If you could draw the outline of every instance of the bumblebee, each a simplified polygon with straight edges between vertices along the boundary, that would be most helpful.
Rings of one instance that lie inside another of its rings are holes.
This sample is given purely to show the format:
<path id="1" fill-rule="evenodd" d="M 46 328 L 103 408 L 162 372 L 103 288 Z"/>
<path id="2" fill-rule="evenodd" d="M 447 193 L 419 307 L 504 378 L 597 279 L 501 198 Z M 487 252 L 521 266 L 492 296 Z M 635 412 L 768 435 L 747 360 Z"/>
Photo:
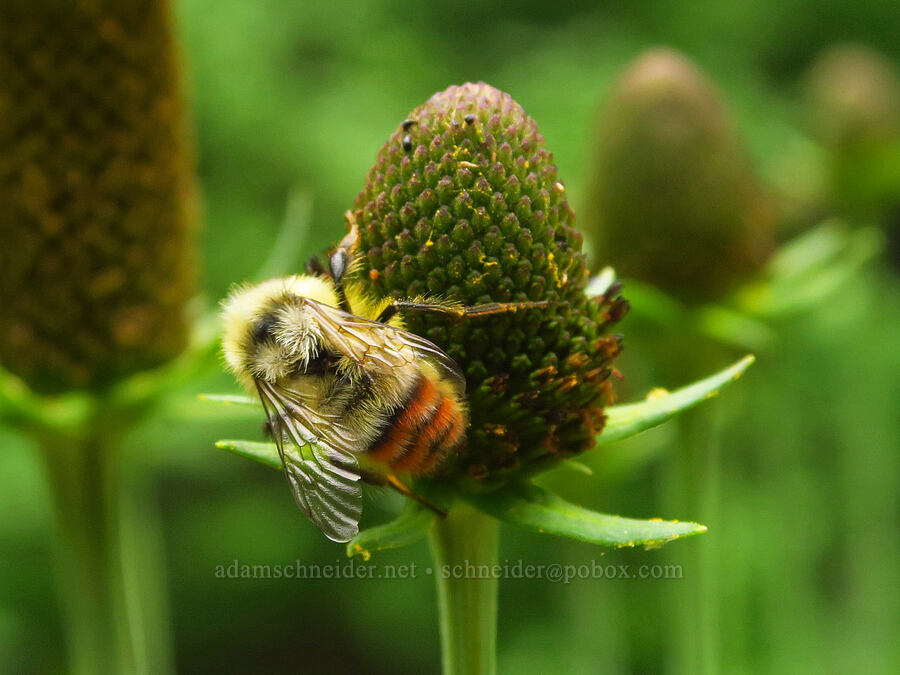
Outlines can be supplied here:
<path id="1" fill-rule="evenodd" d="M 343 282 L 359 237 L 351 219 L 349 232 L 329 260 L 329 276 L 290 276 L 236 289 L 224 303 L 224 353 L 228 366 L 242 386 L 260 398 L 296 504 L 331 541 L 347 542 L 357 534 L 362 510 L 362 482 L 391 486 L 409 497 L 427 503 L 397 476 L 428 476 L 463 445 L 468 424 L 464 376 L 458 365 L 436 345 L 402 327 L 402 314 L 412 312 L 439 314 L 455 320 L 546 306 L 545 302 L 495 303 L 470 307 L 438 302 L 391 300 L 375 303 Z"/>

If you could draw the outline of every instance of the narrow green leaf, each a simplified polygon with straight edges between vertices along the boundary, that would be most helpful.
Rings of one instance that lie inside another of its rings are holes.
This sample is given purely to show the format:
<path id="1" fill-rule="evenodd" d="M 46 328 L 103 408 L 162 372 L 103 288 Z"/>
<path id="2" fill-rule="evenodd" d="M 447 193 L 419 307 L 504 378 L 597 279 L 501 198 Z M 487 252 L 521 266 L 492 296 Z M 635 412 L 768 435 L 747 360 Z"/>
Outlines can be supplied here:
<path id="1" fill-rule="evenodd" d="M 416 542 L 425 537 L 429 528 L 435 517 L 433 513 L 416 503 L 409 501 L 396 519 L 385 524 L 367 529 L 361 532 L 347 544 L 346 552 L 348 557 L 362 556 L 364 560 L 368 560 L 373 552 L 402 547 Z"/>
<path id="2" fill-rule="evenodd" d="M 598 444 L 606 444 L 626 438 L 658 425 L 701 402 L 714 396 L 726 385 L 738 379 L 755 360 L 754 356 L 748 355 L 730 367 L 710 377 L 673 392 L 653 391 L 644 402 L 612 406 L 606 409 L 607 421 L 603 431 L 597 438 Z"/>
<path id="3" fill-rule="evenodd" d="M 845 225 L 836 219 L 828 219 L 779 247 L 766 266 L 766 273 L 770 278 L 782 280 L 805 275 L 829 263 L 840 255 L 847 246 L 852 231 Z"/>
<path id="4" fill-rule="evenodd" d="M 707 528 L 697 523 L 659 520 L 640 520 L 599 513 L 570 503 L 556 495 L 532 484 L 510 485 L 492 493 L 466 496 L 467 500 L 474 506 L 485 513 L 503 521 L 540 532 L 564 536 L 599 545 L 619 547 L 642 546 L 646 548 L 655 548 L 675 539 L 705 532 Z"/>
<path id="5" fill-rule="evenodd" d="M 580 461 L 572 459 L 561 461 L 560 467 L 587 476 L 593 476 L 594 472 L 592 468 L 586 464 Z"/>
<path id="6" fill-rule="evenodd" d="M 216 442 L 215 447 L 229 451 L 246 458 L 255 460 L 276 469 L 281 469 L 282 465 L 276 445 L 270 442 L 259 442 L 240 440 L 221 440 Z"/>
<path id="7" fill-rule="evenodd" d="M 250 406 L 260 408 L 262 407 L 259 399 L 257 398 L 242 395 L 220 394 L 199 394 L 198 399 L 205 401 L 229 405 Z"/>
<path id="8" fill-rule="evenodd" d="M 819 305 L 845 288 L 884 247 L 884 236 L 877 228 L 868 227 L 852 230 L 838 221 L 828 221 L 783 246 L 769 264 L 765 276 L 755 283 L 745 285 L 737 293 L 732 301 L 736 308 L 743 313 L 766 319 L 797 314 Z"/>
<path id="9" fill-rule="evenodd" d="M 284 216 L 280 230 L 266 260 L 262 265 L 255 276 L 259 281 L 291 273 L 296 268 L 298 260 L 301 256 L 309 234 L 312 215 L 312 198 L 308 193 L 298 188 L 293 188 L 289 195 Z"/>
<path id="10" fill-rule="evenodd" d="M 695 311 L 695 324 L 700 332 L 722 343 L 745 349 L 758 350 L 769 349 L 775 342 L 777 337 L 776 333 L 768 324 L 753 316 L 723 305 L 707 305 Z"/>

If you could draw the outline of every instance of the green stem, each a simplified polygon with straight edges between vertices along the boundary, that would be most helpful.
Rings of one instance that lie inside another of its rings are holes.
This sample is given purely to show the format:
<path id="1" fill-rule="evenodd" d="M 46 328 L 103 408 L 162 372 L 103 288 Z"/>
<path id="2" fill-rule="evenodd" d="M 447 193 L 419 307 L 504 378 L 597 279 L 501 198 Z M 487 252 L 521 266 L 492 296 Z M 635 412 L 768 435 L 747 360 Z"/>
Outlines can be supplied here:
<path id="1" fill-rule="evenodd" d="M 673 673 L 718 673 L 718 579 L 716 573 L 716 537 L 707 535 L 685 547 L 672 551 L 673 563 L 682 565 L 685 579 L 670 587 L 670 663 Z M 718 498 L 721 472 L 716 402 L 709 402 L 686 413 L 679 421 L 679 447 L 672 457 L 665 488 L 669 508 L 687 518 L 700 519 L 714 528 L 717 522 Z"/>
<path id="2" fill-rule="evenodd" d="M 429 538 L 437 586 L 442 650 L 443 675 L 489 675 L 496 672 L 496 645 L 498 580 L 492 571 L 498 562 L 499 528 L 497 521 L 465 505 L 456 505 L 445 518 L 436 522 L 430 531 Z"/>
<path id="3" fill-rule="evenodd" d="M 62 613 L 68 646 L 71 672 L 77 674 L 142 673 L 150 671 L 139 655 L 147 652 L 137 644 L 129 624 L 121 530 L 122 496 L 120 486 L 121 445 L 114 430 L 78 437 L 52 435 L 44 438 L 41 446 L 54 507 L 58 572 L 62 603 Z"/>

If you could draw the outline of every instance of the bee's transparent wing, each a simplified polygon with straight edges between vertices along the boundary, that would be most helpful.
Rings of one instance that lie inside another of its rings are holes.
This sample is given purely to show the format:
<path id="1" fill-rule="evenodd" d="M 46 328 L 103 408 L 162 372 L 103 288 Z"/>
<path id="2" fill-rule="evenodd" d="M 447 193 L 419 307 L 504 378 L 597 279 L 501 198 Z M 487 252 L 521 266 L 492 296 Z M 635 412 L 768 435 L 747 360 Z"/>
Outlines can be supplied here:
<path id="1" fill-rule="evenodd" d="M 443 377 L 453 385 L 460 394 L 464 394 L 466 387 L 465 378 L 457 363 L 437 346 L 428 340 L 411 332 L 383 323 L 366 319 L 305 298 L 306 303 L 314 313 L 324 336 L 338 351 L 364 366 L 381 368 L 390 370 L 420 359 L 426 360 L 438 369 Z"/>
<path id="2" fill-rule="evenodd" d="M 299 507 L 328 538 L 337 542 L 347 542 L 358 533 L 362 507 L 362 491 L 358 461 L 353 451 L 352 436 L 340 420 L 321 415 L 311 408 L 297 392 L 258 379 L 257 387 L 295 500 Z"/>

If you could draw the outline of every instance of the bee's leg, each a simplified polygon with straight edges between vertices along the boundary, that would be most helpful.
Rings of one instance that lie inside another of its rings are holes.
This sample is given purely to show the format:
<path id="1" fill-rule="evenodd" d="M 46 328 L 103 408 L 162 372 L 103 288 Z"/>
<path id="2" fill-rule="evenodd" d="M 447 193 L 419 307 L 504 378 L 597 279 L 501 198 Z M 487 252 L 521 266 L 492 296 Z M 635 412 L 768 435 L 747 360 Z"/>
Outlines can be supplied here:
<path id="1" fill-rule="evenodd" d="M 337 250 L 329 257 L 329 269 L 337 293 L 340 309 L 350 313 L 352 312 L 343 283 L 343 278 L 352 261 L 354 252 L 358 245 L 359 238 L 357 225 L 351 212 L 347 211 L 345 215 L 348 225 L 348 232 L 338 245 Z"/>
<path id="2" fill-rule="evenodd" d="M 546 299 L 539 301 L 510 302 L 504 303 L 489 303 L 460 308 L 461 313 L 458 314 L 459 318 L 476 318 L 496 314 L 521 311 L 532 309 L 540 309 L 548 307 L 549 303 Z"/>
<path id="3" fill-rule="evenodd" d="M 447 513 L 421 495 L 413 491 L 393 474 L 389 474 L 385 477 L 387 483 L 401 494 L 415 501 L 429 509 L 442 518 L 446 517 Z"/>
<path id="4" fill-rule="evenodd" d="M 476 318 L 491 315 L 530 309 L 547 308 L 548 301 L 535 301 L 500 303 L 490 303 L 466 307 L 461 305 L 395 300 L 388 305 L 376 320 L 380 322 L 386 322 L 400 312 L 412 313 L 441 314 L 455 319 Z"/>
<path id="5" fill-rule="evenodd" d="M 413 491 L 393 474 L 387 474 L 385 475 L 361 469 L 360 473 L 362 480 L 370 484 L 380 486 L 387 486 L 391 487 L 404 496 L 413 500 L 429 509 L 442 518 L 446 517 L 446 512 L 430 502 L 421 495 Z"/>

